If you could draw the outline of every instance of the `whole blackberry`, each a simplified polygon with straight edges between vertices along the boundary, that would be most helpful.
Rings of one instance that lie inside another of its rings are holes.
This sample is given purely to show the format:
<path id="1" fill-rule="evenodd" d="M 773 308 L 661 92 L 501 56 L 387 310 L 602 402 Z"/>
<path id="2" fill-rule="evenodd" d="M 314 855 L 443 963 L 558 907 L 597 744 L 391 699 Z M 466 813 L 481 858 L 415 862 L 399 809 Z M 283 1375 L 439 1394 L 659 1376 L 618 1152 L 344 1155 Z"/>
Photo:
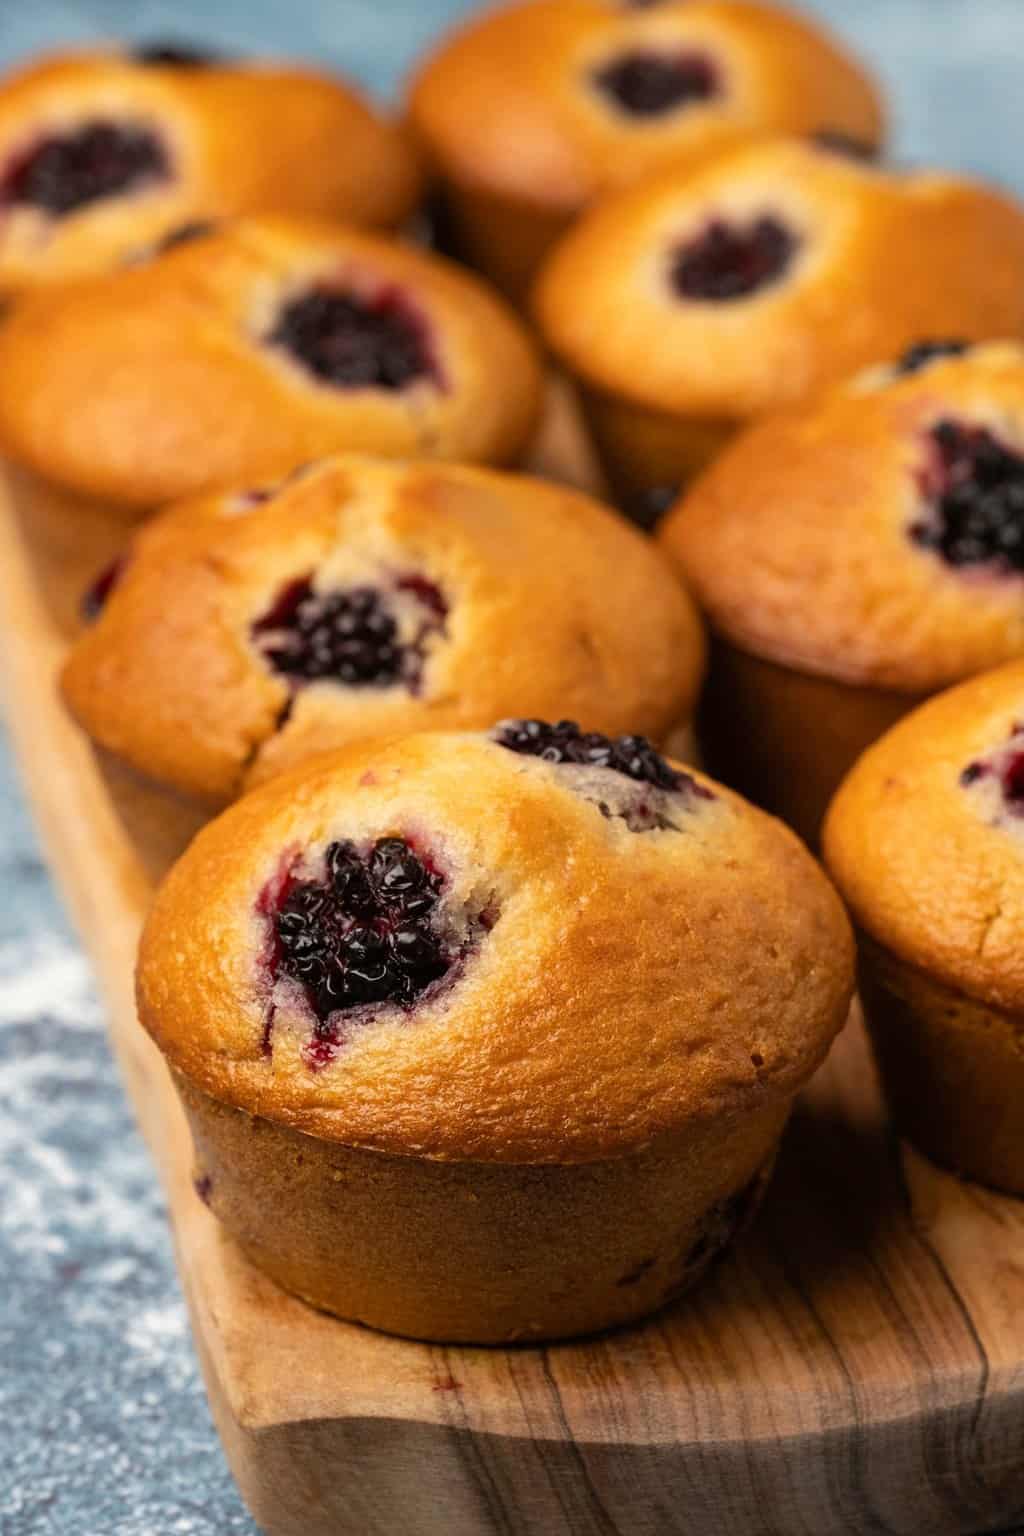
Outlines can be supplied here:
<path id="1" fill-rule="evenodd" d="M 0 206 L 32 206 L 60 217 L 90 203 L 135 190 L 148 183 L 165 180 L 171 175 L 167 150 L 153 132 L 135 125 L 97 120 L 68 133 L 40 139 L 10 165 L 0 184 Z"/>
<path id="2" fill-rule="evenodd" d="M 645 117 L 660 116 L 694 102 L 706 101 L 717 94 L 718 86 L 716 72 L 710 60 L 698 54 L 658 52 L 648 48 L 624 54 L 595 72 L 592 77 L 596 87 L 622 110 L 632 116 Z"/>
<path id="3" fill-rule="evenodd" d="M 910 536 L 917 545 L 933 552 L 955 568 L 989 563 L 1007 571 L 1024 571 L 1024 457 L 996 438 L 987 428 L 970 426 L 948 419 L 939 422 L 929 434 L 929 461 L 921 478 L 927 503 L 926 513 L 910 526 Z"/>
<path id="4" fill-rule="evenodd" d="M 747 297 L 784 276 L 795 256 L 799 245 L 797 238 L 777 218 L 763 214 L 744 227 L 720 218 L 713 220 L 702 233 L 674 253 L 671 270 L 671 281 L 677 293 L 684 298 L 716 303 L 732 301 Z"/>
<path id="5" fill-rule="evenodd" d="M 421 378 L 437 378 L 424 323 L 399 294 L 390 290 L 371 300 L 326 287 L 318 287 L 287 302 L 266 338 L 268 344 L 285 350 L 318 378 L 334 387 L 398 390 Z"/>
<path id="6" fill-rule="evenodd" d="M 931 362 L 942 358 L 960 356 L 969 351 L 971 345 L 968 341 L 952 338 L 922 339 L 904 352 L 895 365 L 895 371 L 901 375 L 910 375 L 916 373 Z"/>
<path id="7" fill-rule="evenodd" d="M 675 771 L 643 736 L 625 735 L 613 739 L 599 733 L 584 733 L 576 722 L 566 720 L 553 724 L 537 720 L 518 720 L 503 723 L 498 729 L 495 738 L 499 745 L 519 754 L 537 757 L 552 763 L 609 769 L 637 782 L 671 793 L 687 791 L 705 796 L 710 795 L 688 775 Z"/>
<path id="8" fill-rule="evenodd" d="M 396 583 L 396 591 L 422 615 L 414 639 L 403 645 L 394 608 L 395 595 L 367 586 L 317 593 L 310 577 L 289 585 L 270 611 L 255 623 L 252 632 L 257 649 L 273 669 L 298 685 L 327 679 L 349 687 L 387 687 L 402 683 L 413 689 L 420 683 L 426 637 L 442 628 L 447 606 L 434 584 L 415 576 Z"/>
<path id="9" fill-rule="evenodd" d="M 317 1021 L 316 1038 L 328 1042 L 337 1036 L 328 1023 L 336 1013 L 374 1004 L 395 1003 L 407 1008 L 429 985 L 443 977 L 457 957 L 438 933 L 433 923 L 443 887 L 443 878 L 425 864 L 403 838 L 391 837 L 377 841 L 365 855 L 349 841 L 331 843 L 326 853 L 324 878 L 292 884 L 273 917 L 277 947 L 276 970 L 301 984 Z"/>

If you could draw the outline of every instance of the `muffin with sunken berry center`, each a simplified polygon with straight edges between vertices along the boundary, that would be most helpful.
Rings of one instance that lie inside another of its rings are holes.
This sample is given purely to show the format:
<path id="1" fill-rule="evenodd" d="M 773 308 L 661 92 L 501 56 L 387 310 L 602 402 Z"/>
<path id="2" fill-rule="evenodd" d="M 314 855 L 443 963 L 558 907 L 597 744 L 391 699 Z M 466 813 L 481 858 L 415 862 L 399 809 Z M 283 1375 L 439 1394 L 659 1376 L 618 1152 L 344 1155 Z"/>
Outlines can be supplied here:
<path id="1" fill-rule="evenodd" d="M 821 133 L 874 152 L 884 131 L 879 93 L 860 67 L 826 32 L 788 11 L 741 0 L 673 0 L 653 6 L 609 4 L 605 0 L 521 0 L 466 23 L 422 65 L 411 90 L 411 122 L 440 180 L 455 230 L 470 257 L 514 294 L 523 295 L 548 248 L 593 201 L 669 164 L 692 170 L 739 143 L 782 132 L 810 136 Z"/>
<path id="2" fill-rule="evenodd" d="M 769 419 L 743 433 L 671 512 L 658 533 L 663 549 L 678 565 L 707 614 L 713 633 L 711 679 L 702 710 L 701 731 L 711 770 L 788 819 L 812 841 L 837 783 L 864 748 L 925 696 L 1024 653 L 1024 350 L 1016 343 L 971 344 L 949 336 L 920 340 L 896 361 L 858 376 L 801 411 Z"/>
<path id="3" fill-rule="evenodd" d="M 386 455 L 503 463 L 516 461 L 529 442 L 541 405 L 542 375 L 536 348 L 513 314 L 475 278 L 418 250 L 338 225 L 287 219 L 259 219 L 182 231 L 129 268 L 24 299 L 0 328 L 0 439 L 10 457 L 66 489 L 138 513 L 183 496 L 276 477 L 326 453 L 354 450 Z"/>
<path id="4" fill-rule="evenodd" d="M 528 478 L 451 466 L 396 464 L 350 456 L 308 467 L 282 484 L 188 502 L 162 515 L 137 534 L 119 568 L 104 573 L 87 600 L 99 614 L 74 645 L 62 676 L 63 694 L 72 711 L 96 742 L 143 773 L 206 802 L 221 802 L 313 753 L 375 735 L 425 729 L 483 727 L 506 715 L 571 710 L 614 735 L 634 731 L 661 741 L 688 724 L 703 668 L 703 633 L 692 602 L 660 553 L 613 513 L 579 493 Z"/>
<path id="5" fill-rule="evenodd" d="M 984 186 L 938 174 L 899 172 L 835 153 L 829 145 L 778 139 L 722 154 L 698 172 L 673 167 L 598 205 L 557 245 L 534 290 L 534 308 L 544 339 L 582 386 L 588 417 L 613 484 L 628 504 L 666 487 L 685 485 L 752 419 L 786 407 L 799 407 L 859 368 L 892 360 L 923 338 L 952 336 L 970 341 L 1024 334 L 1024 295 L 1017 277 L 1024 254 L 1024 209 Z"/>
<path id="6" fill-rule="evenodd" d="M 71 53 L 42 58 L 0 82 L 0 291 L 20 290 L 111 269 L 187 221 L 262 212 L 341 218 L 359 225 L 397 227 L 417 201 L 420 181 L 416 157 L 397 127 L 378 115 L 351 88 L 307 70 L 223 58 L 184 46 L 156 44 L 133 50 Z"/>
<path id="7" fill-rule="evenodd" d="M 202 831 L 159 892 L 142 941 L 138 974 L 139 1017 L 166 1055 L 192 1125 L 199 1187 L 217 1217 L 267 1273 L 320 1308 L 390 1331 L 427 1339 L 497 1342 L 573 1335 L 636 1319 L 678 1296 L 704 1272 L 758 1205 L 794 1095 L 820 1061 L 845 1016 L 852 984 L 852 947 L 841 905 L 794 836 L 732 795 L 656 753 L 647 741 L 526 719 L 505 721 L 485 734 L 433 734 L 378 740 L 331 754 L 250 794 Z"/>
<path id="8" fill-rule="evenodd" d="M 1020 941 L 1024 899 L 1024 663 L 1016 662 L 963 684 L 926 704 L 889 732 L 856 765 L 833 802 L 824 831 L 828 863 L 861 931 L 861 992 L 884 1082 L 898 1127 L 940 1165 L 1003 1191 L 1024 1196 L 1024 970 Z"/>

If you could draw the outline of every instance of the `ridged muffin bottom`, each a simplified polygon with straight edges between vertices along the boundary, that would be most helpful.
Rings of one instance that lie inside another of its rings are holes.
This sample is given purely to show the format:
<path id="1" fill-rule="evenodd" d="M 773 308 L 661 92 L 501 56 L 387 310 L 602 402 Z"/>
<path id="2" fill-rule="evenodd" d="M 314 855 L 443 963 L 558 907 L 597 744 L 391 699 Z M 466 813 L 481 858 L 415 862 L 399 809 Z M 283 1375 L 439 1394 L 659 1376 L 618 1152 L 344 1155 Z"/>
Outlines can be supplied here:
<path id="1" fill-rule="evenodd" d="M 430 1341 L 490 1344 L 533 1342 L 590 1333 L 635 1321 L 671 1302 L 695 1283 L 752 1217 L 767 1183 L 790 1106 L 777 1101 L 737 1120 L 708 1119 L 672 1146 L 594 1163 L 520 1166 L 398 1157 L 329 1142 L 228 1106 L 174 1073 L 194 1140 L 197 1190 L 254 1263 L 277 1283 L 321 1310 L 394 1334 Z"/>
<path id="2" fill-rule="evenodd" d="M 939 1166 L 1008 1194 L 1024 1195 L 1024 1018 L 973 999 L 917 970 L 867 936 L 861 935 L 861 996 L 884 1086 L 898 1129 Z"/>

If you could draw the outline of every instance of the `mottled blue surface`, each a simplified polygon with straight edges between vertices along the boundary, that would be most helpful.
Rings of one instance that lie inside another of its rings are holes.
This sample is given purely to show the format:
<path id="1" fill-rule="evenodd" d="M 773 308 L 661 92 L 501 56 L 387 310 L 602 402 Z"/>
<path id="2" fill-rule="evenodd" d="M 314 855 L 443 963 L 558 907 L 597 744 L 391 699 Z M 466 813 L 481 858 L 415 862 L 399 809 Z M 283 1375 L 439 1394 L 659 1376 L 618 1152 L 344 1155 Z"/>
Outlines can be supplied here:
<path id="1" fill-rule="evenodd" d="M 159 1191 L 111 1069 L 92 981 L 50 886 L 0 734 L 0 1534 L 12 1536 L 224 1536 L 254 1530 L 237 1497 L 209 1419 L 176 1282 Z M 1024 0 L 820 0 L 806 8 L 832 20 L 888 80 L 895 107 L 897 153 L 975 171 L 1024 188 Z M 411 56 L 447 18 L 473 9 L 472 0 L 64 0 L 0 0 L 0 59 L 6 62 L 57 42 L 103 35 L 196 37 L 214 44 L 283 50 L 341 67 L 383 92 L 393 91 Z"/>

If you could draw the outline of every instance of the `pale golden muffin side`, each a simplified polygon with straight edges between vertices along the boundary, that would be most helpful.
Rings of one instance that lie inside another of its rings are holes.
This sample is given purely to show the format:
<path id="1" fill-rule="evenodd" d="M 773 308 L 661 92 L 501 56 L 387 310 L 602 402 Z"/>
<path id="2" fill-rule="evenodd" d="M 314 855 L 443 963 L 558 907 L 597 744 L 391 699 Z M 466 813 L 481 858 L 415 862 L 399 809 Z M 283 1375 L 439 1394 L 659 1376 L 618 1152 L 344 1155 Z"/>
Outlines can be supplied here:
<path id="1" fill-rule="evenodd" d="M 813 835 L 828 800 L 860 751 L 924 696 L 1024 653 L 1024 350 L 1016 341 L 972 346 L 948 339 L 921 343 L 895 362 L 858 375 L 805 407 L 764 419 L 739 435 L 663 521 L 658 541 L 686 578 L 708 618 L 717 643 L 703 727 L 711 767 Z"/>
<path id="2" fill-rule="evenodd" d="M 614 736 L 632 731 L 661 741 L 690 717 L 703 669 L 703 634 L 694 606 L 664 559 L 641 535 L 589 497 L 548 483 L 484 470 L 347 457 L 316 464 L 278 486 L 228 493 L 182 505 L 153 520 L 134 540 L 99 618 L 73 646 L 62 680 L 64 698 L 89 735 L 144 773 L 206 800 L 223 800 L 313 753 L 364 737 L 417 730 L 485 727 L 508 715 L 574 716 Z"/>
<path id="3" fill-rule="evenodd" d="M 922 337 L 953 336 L 970 340 L 1020 336 L 1024 327 L 1024 292 L 1018 278 L 1024 256 L 1024 214 L 1016 202 L 984 186 L 943 174 L 895 172 L 793 140 L 773 140 L 723 154 L 701 170 L 666 170 L 595 206 L 558 245 L 537 282 L 533 305 L 541 331 L 557 357 L 580 382 L 611 473 L 634 488 L 685 483 L 740 426 L 759 415 L 805 401 L 857 369 L 897 357 Z"/>
<path id="4" fill-rule="evenodd" d="M 200 233 L 127 270 L 78 282 L 20 302 L 0 326 L 0 441 L 10 457 L 72 490 L 135 509 L 286 473 L 297 465 L 339 450 L 487 462 L 511 462 L 524 450 L 539 416 L 544 381 L 535 345 L 509 309 L 479 281 L 445 261 L 401 244 L 339 225 L 287 219 L 244 220 Z"/>
<path id="5" fill-rule="evenodd" d="M 579 1332 L 639 1315 L 678 1292 L 723 1243 L 764 1182 L 793 1096 L 824 1056 L 850 1002 L 852 953 L 847 924 L 833 890 L 792 835 L 724 790 L 636 745 L 529 722 L 507 722 L 488 735 L 430 734 L 358 744 L 260 787 L 203 830 L 159 891 L 140 946 L 139 1016 L 166 1056 L 191 1116 L 203 1193 L 259 1263 L 316 1304 L 401 1333 L 483 1339 Z"/>
<path id="6" fill-rule="evenodd" d="M 377 111 L 351 86 L 306 69 L 273 62 L 209 58 L 168 50 L 108 50 L 55 53 L 0 79 L 0 197 L 5 209 L 0 241 L 0 290 L 19 290 L 110 269 L 186 222 L 252 213 L 276 213 L 341 218 L 363 226 L 396 226 L 412 211 L 420 194 L 418 156 L 402 130 Z"/>
<path id="7" fill-rule="evenodd" d="M 487 11 L 445 38 L 420 67 L 410 89 L 410 119 L 427 159 L 441 180 L 470 254 L 498 279 L 520 291 L 553 239 L 592 201 L 668 164 L 693 167 L 726 148 L 770 133 L 829 134 L 871 154 L 884 134 L 880 93 L 856 60 L 824 31 L 791 11 L 737 0 L 703 0 L 632 8 L 599 0 L 542 0 Z"/>
<path id="8" fill-rule="evenodd" d="M 862 935 L 862 991 L 885 1082 L 899 1125 L 942 1165 L 1012 1193 L 1024 1194 L 1024 794 L 1024 663 L 1019 661 L 976 678 L 929 701 L 884 736 L 854 767 L 829 810 L 823 838 L 828 863 Z"/>

